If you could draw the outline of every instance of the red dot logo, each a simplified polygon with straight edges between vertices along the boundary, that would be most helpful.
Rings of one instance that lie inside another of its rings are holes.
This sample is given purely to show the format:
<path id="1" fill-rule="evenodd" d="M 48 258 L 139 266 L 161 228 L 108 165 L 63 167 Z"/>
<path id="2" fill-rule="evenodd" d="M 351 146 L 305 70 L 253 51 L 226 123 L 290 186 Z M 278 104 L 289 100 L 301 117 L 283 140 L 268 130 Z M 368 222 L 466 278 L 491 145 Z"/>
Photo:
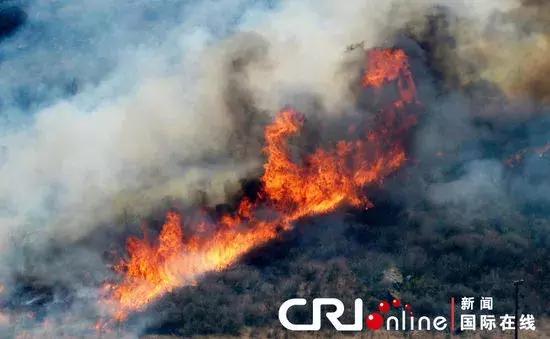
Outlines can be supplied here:
<path id="1" fill-rule="evenodd" d="M 388 302 L 386 301 L 381 301 L 378 305 L 379 311 L 382 313 L 386 313 L 390 311 L 390 306 Z"/>
<path id="2" fill-rule="evenodd" d="M 398 299 L 393 299 L 392 302 L 392 306 L 395 308 L 399 308 L 401 305 L 401 301 Z"/>
<path id="3" fill-rule="evenodd" d="M 383 318 L 379 313 L 375 312 L 369 314 L 366 318 L 366 325 L 369 329 L 373 330 L 377 330 L 381 328 L 383 324 L 384 319 Z"/>
<path id="4" fill-rule="evenodd" d="M 412 305 L 411 305 L 407 303 L 404 307 L 407 312 L 412 315 Z"/>

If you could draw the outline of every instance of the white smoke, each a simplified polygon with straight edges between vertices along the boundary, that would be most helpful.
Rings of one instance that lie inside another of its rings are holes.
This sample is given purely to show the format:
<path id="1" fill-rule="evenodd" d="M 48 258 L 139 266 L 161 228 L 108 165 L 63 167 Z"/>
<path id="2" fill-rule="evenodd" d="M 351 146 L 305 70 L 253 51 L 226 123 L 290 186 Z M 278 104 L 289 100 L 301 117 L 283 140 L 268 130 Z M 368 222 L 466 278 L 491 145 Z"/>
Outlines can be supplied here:
<path id="1" fill-rule="evenodd" d="M 242 12 L 244 4 L 236 1 L 182 5 L 182 15 L 165 14 L 182 20 L 167 28 L 162 21 L 143 27 L 139 17 L 150 5 L 146 3 L 116 5 L 104 1 L 89 5 L 80 2 L 63 5 L 30 4 L 29 25 L 35 20 L 44 24 L 51 40 L 48 46 L 44 41 L 19 58 L 8 59 L 1 68 L 10 70 L 0 86 L 8 98 L 14 88 L 41 87 L 36 111 L 22 123 L 14 125 L 23 104 L 11 97 L 4 111 L 12 117 L 2 130 L 0 141 L 3 150 L 0 171 L 0 221 L 3 240 L 15 230 L 41 232 L 41 239 L 65 237 L 75 240 L 85 235 L 96 225 L 107 222 L 126 208 L 145 216 L 150 208 L 167 195 L 184 200 L 198 190 L 206 191 L 215 202 L 223 198 L 225 186 L 245 176 L 259 165 L 261 154 L 233 160 L 227 152 L 227 144 L 241 126 L 235 126 L 226 95 L 231 62 L 246 50 L 266 49 L 256 62 L 249 63 L 240 78 L 258 109 L 272 114 L 284 106 L 298 101 L 302 94 L 321 96 L 330 112 L 346 103 L 348 76 L 341 69 L 346 56 L 343 52 L 347 44 L 365 40 L 368 46 L 377 45 L 382 38 L 383 18 L 387 17 L 392 6 L 356 1 L 346 6 L 336 6 L 331 2 L 287 2 L 271 10 L 256 5 Z M 48 85 L 57 92 L 59 72 L 66 78 L 83 78 L 75 95 L 47 94 Z M 3 47 L 9 50 L 33 37 L 24 28 Z M 81 35 L 95 41 L 83 48 L 75 40 Z M 257 39 L 250 39 L 239 32 L 251 32 Z M 29 64 L 38 71 L 32 73 L 24 71 Z M 105 16 L 111 17 L 106 26 L 101 26 Z M 78 20 L 82 12 L 87 12 L 85 21 Z M 52 67 L 36 66 L 52 62 Z M 156 15 L 165 15 L 160 9 Z"/>

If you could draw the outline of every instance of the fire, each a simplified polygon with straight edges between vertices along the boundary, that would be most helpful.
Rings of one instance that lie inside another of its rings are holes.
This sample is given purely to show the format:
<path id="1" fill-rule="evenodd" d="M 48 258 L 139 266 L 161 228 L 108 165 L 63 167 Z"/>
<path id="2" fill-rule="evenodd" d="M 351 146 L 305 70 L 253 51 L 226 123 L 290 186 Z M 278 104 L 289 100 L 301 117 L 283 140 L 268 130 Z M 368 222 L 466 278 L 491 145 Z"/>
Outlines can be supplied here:
<path id="1" fill-rule="evenodd" d="M 169 286 L 176 286 L 179 280 L 177 276 L 169 269 L 170 262 L 182 252 L 184 248 L 183 243 L 183 234 L 181 226 L 181 217 L 175 213 L 171 212 L 167 214 L 166 221 L 159 236 L 158 246 L 152 246 L 149 242 L 147 238 L 141 239 L 132 237 L 127 240 L 127 249 L 131 256 L 129 262 L 123 262 L 115 268 L 120 271 L 125 271 L 128 281 L 140 283 L 131 283 L 119 286 L 113 295 L 120 301 L 121 305 L 132 303 L 141 303 L 146 304 L 158 294 L 168 290 Z M 119 313 L 118 317 L 124 316 Z"/>
<path id="2" fill-rule="evenodd" d="M 251 227 L 241 229 L 223 226 L 210 237 L 191 237 L 184 243 L 181 216 L 174 212 L 169 212 L 158 239 L 158 245 L 151 244 L 147 238 L 142 239 L 132 238 L 128 240 L 127 249 L 130 255 L 130 259 L 120 264 L 116 269 L 125 273 L 125 278 L 122 283 L 114 287 L 112 296 L 116 302 L 115 318 L 120 320 L 124 319 L 129 311 L 142 308 L 153 300 L 179 286 L 193 284 L 198 276 L 205 272 L 224 269 L 252 248 L 272 239 L 277 235 L 276 229 L 273 224 L 251 220 Z"/>
<path id="3" fill-rule="evenodd" d="M 416 102 L 416 92 L 406 55 L 402 50 L 379 49 L 370 52 L 363 82 L 363 86 L 378 88 L 384 84 L 397 82 L 399 96 L 382 114 L 393 117 L 391 122 L 385 121 L 380 125 L 380 130 L 365 132 L 364 137 L 353 140 L 341 140 L 330 148 L 319 148 L 311 154 L 300 157 L 300 161 L 295 161 L 289 149 L 289 138 L 300 133 L 306 119 L 293 109 L 284 110 L 278 114 L 273 122 L 265 128 L 265 154 L 267 159 L 261 179 L 263 188 L 254 201 L 244 197 L 235 213 L 223 215 L 215 225 L 204 219 L 188 229 L 209 229 L 213 232 L 198 232 L 188 236 L 183 233 L 183 217 L 175 212 L 169 212 L 157 241 L 153 242 L 146 236 L 142 239 L 131 237 L 127 243 L 128 258 L 115 267 L 124 276 L 118 284 L 108 286 L 110 293 L 106 303 L 114 308 L 115 319 L 124 320 L 130 312 L 142 309 L 148 304 L 173 289 L 181 286 L 194 284 L 199 277 L 206 272 L 224 270 L 252 249 L 276 238 L 282 230 L 291 229 L 294 222 L 303 217 L 327 213 L 345 204 L 357 207 L 362 206 L 367 208 L 372 205 L 363 192 L 365 185 L 379 182 L 402 165 L 406 160 L 405 150 L 400 142 L 395 140 L 394 135 L 410 125 L 412 120 L 397 118 L 406 104 Z M 259 209 L 272 211 L 270 213 L 258 213 Z"/>
<path id="4" fill-rule="evenodd" d="M 416 90 L 413 77 L 408 62 L 407 56 L 403 50 L 399 49 L 373 49 L 368 52 L 367 57 L 367 62 L 366 71 L 363 78 L 363 86 L 368 87 L 380 88 L 383 85 L 389 82 L 396 81 L 401 95 L 401 100 L 395 103 L 399 105 L 403 102 L 410 103 L 416 99 Z"/>
<path id="5" fill-rule="evenodd" d="M 287 220 L 292 221 L 305 216 L 329 212 L 343 202 L 356 206 L 364 205 L 369 207 L 370 203 L 362 193 L 361 188 L 367 184 L 378 181 L 401 165 L 405 160 L 405 153 L 399 146 L 385 153 L 376 151 L 377 137 L 371 134 L 371 143 L 362 140 L 338 142 L 335 148 L 329 150 L 319 149 L 304 159 L 303 164 L 293 163 L 288 148 L 288 138 L 299 131 L 303 121 L 299 114 L 291 110 L 281 112 L 275 122 L 266 128 L 266 146 L 265 151 L 268 156 L 262 181 L 265 186 L 265 191 L 277 209 L 285 212 Z M 368 155 L 374 152 L 369 159 Z"/>

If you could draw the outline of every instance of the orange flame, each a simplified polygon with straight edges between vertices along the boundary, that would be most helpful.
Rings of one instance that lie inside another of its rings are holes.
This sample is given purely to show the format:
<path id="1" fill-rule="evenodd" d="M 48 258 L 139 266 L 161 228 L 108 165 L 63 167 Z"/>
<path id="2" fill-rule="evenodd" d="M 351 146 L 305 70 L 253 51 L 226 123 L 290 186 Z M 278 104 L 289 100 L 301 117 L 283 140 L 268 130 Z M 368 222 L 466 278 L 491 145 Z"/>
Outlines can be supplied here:
<path id="1" fill-rule="evenodd" d="M 223 227 L 209 238 L 192 237 L 183 245 L 181 216 L 174 212 L 169 212 L 161 232 L 157 246 L 151 245 L 147 239 L 129 238 L 127 248 L 131 258 L 117 266 L 117 270 L 125 272 L 125 279 L 118 285 L 114 286 L 112 296 L 116 302 L 115 318 L 121 320 L 126 318 L 128 312 L 142 308 L 153 300 L 179 286 L 193 284 L 198 276 L 205 272 L 224 269 L 236 260 L 240 256 L 254 247 L 272 239 L 276 236 L 276 229 L 273 224 L 251 220 L 253 227 L 242 229 Z"/>
<path id="2" fill-rule="evenodd" d="M 303 122 L 298 113 L 290 110 L 281 112 L 275 122 L 266 128 L 266 146 L 265 151 L 268 156 L 264 174 L 262 178 L 268 196 L 278 209 L 286 213 L 285 220 L 292 221 L 305 216 L 329 212 L 343 202 L 347 202 L 353 206 L 370 205 L 367 199 L 361 193 L 361 188 L 367 184 L 378 181 L 401 165 L 405 160 L 405 154 L 402 148 L 397 147 L 385 153 L 377 152 L 369 158 L 369 151 L 376 151 L 375 147 L 377 142 L 375 134 L 371 134 L 370 143 L 366 143 L 362 140 L 338 142 L 335 148 L 331 150 L 319 149 L 304 159 L 303 164 L 297 164 L 292 162 L 288 149 L 288 137 L 298 132 Z"/>
<path id="3" fill-rule="evenodd" d="M 362 192 L 365 185 L 378 182 L 401 166 L 407 160 L 402 144 L 391 139 L 395 131 L 411 126 L 411 121 L 398 122 L 397 114 L 406 104 L 416 102 L 416 91 L 405 53 L 401 50 L 371 50 L 363 82 L 364 86 L 377 88 L 386 83 L 397 81 L 400 97 L 382 113 L 393 116 L 392 122 L 385 121 L 379 131 L 367 133 L 365 138 L 348 141 L 339 141 L 333 148 L 325 149 L 320 148 L 311 154 L 304 156 L 300 162 L 293 161 L 289 147 L 289 138 L 299 133 L 304 123 L 304 118 L 298 113 L 290 109 L 280 112 L 275 119 L 265 130 L 266 145 L 264 151 L 267 157 L 262 178 L 263 189 L 254 202 L 246 198 L 241 201 L 236 212 L 222 216 L 216 225 L 209 225 L 214 231 L 208 236 L 201 232 L 185 238 L 182 229 L 182 217 L 174 212 L 169 212 L 156 244 L 151 243 L 148 239 L 129 238 L 127 245 L 129 259 L 116 266 L 116 270 L 124 273 L 123 279 L 117 285 L 108 285 L 110 291 L 107 304 L 113 306 L 116 320 L 124 320 L 130 312 L 142 309 L 148 304 L 176 287 L 193 284 L 200 275 L 210 271 L 218 271 L 228 267 L 253 248 L 276 238 L 281 230 L 290 229 L 295 221 L 303 217 L 330 212 L 343 204 L 368 207 L 372 205 Z M 259 207 L 267 207 L 275 213 L 269 217 L 256 215 Z M 206 221 L 194 228 L 206 225 Z"/>
<path id="4" fill-rule="evenodd" d="M 367 55 L 367 62 L 366 71 L 363 78 L 363 86 L 368 87 L 380 88 L 383 84 L 397 80 L 397 83 L 401 97 L 401 101 L 408 103 L 413 102 L 416 98 L 416 89 L 411 71 L 408 62 L 407 56 L 403 50 L 399 49 L 371 49 Z"/>

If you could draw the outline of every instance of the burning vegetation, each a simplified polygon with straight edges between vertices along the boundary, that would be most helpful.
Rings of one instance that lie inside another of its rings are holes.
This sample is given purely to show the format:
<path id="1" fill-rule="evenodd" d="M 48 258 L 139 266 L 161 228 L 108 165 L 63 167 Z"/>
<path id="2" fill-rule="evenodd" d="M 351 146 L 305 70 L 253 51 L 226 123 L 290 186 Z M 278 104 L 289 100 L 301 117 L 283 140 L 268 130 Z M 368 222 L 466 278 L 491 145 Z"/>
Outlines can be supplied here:
<path id="1" fill-rule="evenodd" d="M 291 109 L 282 110 L 265 129 L 265 145 L 264 152 L 267 159 L 261 179 L 261 189 L 253 200 L 243 197 L 235 213 L 223 215 L 214 225 L 203 219 L 189 229 L 212 229 L 212 233 L 184 235 L 181 215 L 173 211 L 168 212 L 158 240 L 131 238 L 127 242 L 128 258 L 115 267 L 124 276 L 119 283 L 106 286 L 110 293 L 110 298 L 105 302 L 114 308 L 114 317 L 119 320 L 124 320 L 130 312 L 140 310 L 174 288 L 193 284 L 206 272 L 225 269 L 250 250 L 276 238 L 280 232 L 291 229 L 294 223 L 301 218 L 327 213 L 345 204 L 359 208 L 373 207 L 364 192 L 365 186 L 382 183 L 383 179 L 403 165 L 406 160 L 406 156 L 400 133 L 405 133 L 416 119 L 406 111 L 408 105 L 417 103 L 415 86 L 406 55 L 402 49 L 374 49 L 368 53 L 366 66 L 362 83 L 364 87 L 397 86 L 398 97 L 387 106 L 381 109 L 379 125 L 372 130 L 363 131 L 360 138 L 349 140 L 340 140 L 332 148 L 319 148 L 310 154 L 300 155 L 297 161 L 289 148 L 289 138 L 299 133 L 306 121 L 299 113 Z"/>

